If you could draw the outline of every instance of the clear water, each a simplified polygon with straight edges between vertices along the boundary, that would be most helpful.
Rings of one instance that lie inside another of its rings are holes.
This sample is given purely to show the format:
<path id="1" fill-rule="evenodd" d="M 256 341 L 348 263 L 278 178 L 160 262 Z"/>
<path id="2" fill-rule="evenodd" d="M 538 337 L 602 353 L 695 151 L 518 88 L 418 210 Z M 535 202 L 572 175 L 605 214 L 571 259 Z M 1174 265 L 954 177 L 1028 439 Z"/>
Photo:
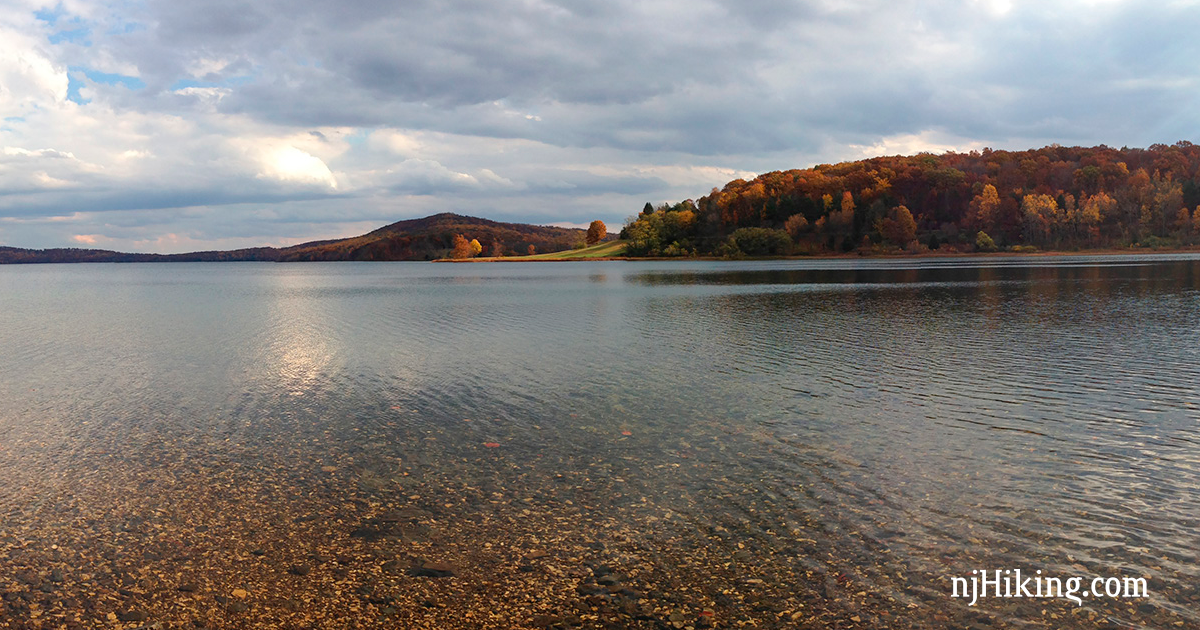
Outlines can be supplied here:
<path id="1" fill-rule="evenodd" d="M 480 523 L 512 502 L 547 512 L 592 507 L 646 533 L 645 554 L 692 539 L 713 554 L 744 552 L 795 573 L 767 575 L 765 587 L 832 609 L 833 619 L 865 614 L 834 601 L 845 583 L 894 608 L 890 623 L 933 628 L 939 623 L 1094 625 L 1098 622 L 1200 627 L 1200 259 L 1182 256 L 715 262 L 448 264 L 388 263 L 81 265 L 0 267 L 0 575 L 33 572 L 58 561 L 85 573 L 62 581 L 42 610 L 68 607 L 100 569 L 136 552 L 153 569 L 171 545 L 189 546 L 201 558 L 213 539 L 162 536 L 156 530 L 195 520 L 220 524 L 277 504 L 283 511 L 439 495 L 458 485 L 479 492 L 447 512 L 473 514 Z M 1082 615 L 1071 603 L 996 599 L 971 608 L 949 596 L 951 576 L 1007 567 L 1061 576 L 1146 576 L 1152 596 L 1148 601 L 1089 600 Z M 308 523 L 276 519 L 272 536 L 303 541 Z M 0 590 L 33 589 L 34 579 L 0 579 Z M 436 521 L 441 500 L 426 505 Z"/>

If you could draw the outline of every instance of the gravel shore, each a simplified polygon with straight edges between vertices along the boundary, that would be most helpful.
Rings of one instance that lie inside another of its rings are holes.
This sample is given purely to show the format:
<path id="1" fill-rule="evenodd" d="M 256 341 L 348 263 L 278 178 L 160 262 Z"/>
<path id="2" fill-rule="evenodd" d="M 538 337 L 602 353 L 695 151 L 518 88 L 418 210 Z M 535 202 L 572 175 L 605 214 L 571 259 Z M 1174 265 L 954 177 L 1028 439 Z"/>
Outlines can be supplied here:
<path id="1" fill-rule="evenodd" d="M 771 457 L 770 447 L 752 435 L 729 434 L 705 444 L 602 427 L 593 432 L 599 447 L 573 451 L 507 440 L 502 430 L 467 422 L 442 429 L 391 424 L 351 441 L 316 428 L 243 443 L 188 432 L 96 433 L 85 442 L 67 430 L 29 435 L 10 429 L 0 453 L 0 474 L 4 482 L 0 519 L 0 628 L 49 628 L 845 628 L 1010 627 L 997 612 L 953 606 L 935 586 L 915 588 L 903 565 L 889 561 L 886 548 L 871 548 L 872 557 L 855 557 L 854 532 L 837 534 L 820 521 L 822 507 L 781 521 L 775 498 L 705 457 L 711 449 L 731 449 L 738 458 Z M 1094 627 L 1106 617 L 1090 609 L 1080 613 L 1058 603 L 1036 602 L 1041 613 L 1020 610 L 1060 627 Z"/>

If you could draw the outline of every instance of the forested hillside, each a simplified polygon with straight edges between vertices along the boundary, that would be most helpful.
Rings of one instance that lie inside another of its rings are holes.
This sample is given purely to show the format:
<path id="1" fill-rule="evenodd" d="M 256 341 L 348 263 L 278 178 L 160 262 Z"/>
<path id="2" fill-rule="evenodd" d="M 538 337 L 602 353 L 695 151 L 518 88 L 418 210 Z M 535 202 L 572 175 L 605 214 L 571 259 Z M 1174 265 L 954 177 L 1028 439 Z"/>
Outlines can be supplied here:
<path id="1" fill-rule="evenodd" d="M 279 261 L 344 260 L 428 260 L 451 257 L 456 236 L 478 241 L 484 255 L 497 256 L 566 250 L 585 243 L 586 231 L 578 229 L 501 222 L 450 213 L 443 213 L 427 217 L 397 222 L 358 237 L 299 245 L 279 250 Z"/>
<path id="2" fill-rule="evenodd" d="M 396 222 L 360 236 L 343 239 L 312 242 L 284 248 L 266 247 L 224 251 L 210 251 L 168 255 L 127 253 L 104 250 L 68 248 L 40 250 L 0 247 L 0 263 L 148 262 L 267 261 L 385 261 L 428 260 L 450 257 L 457 238 L 479 243 L 480 252 L 492 256 L 524 255 L 565 250 L 585 245 L 586 231 L 578 229 L 501 222 L 450 213 L 442 213 L 427 217 Z"/>
<path id="3" fill-rule="evenodd" d="M 1200 166 L 1200 146 L 1183 141 L 1173 145 L 1154 145 L 1147 149 L 1050 146 L 1032 151 L 983 151 L 886 157 L 763 174 L 750 181 L 735 180 L 697 200 L 645 208 L 621 230 L 629 255 L 768 255 L 866 250 L 919 252 L 942 248 L 960 251 L 1015 249 L 1070 250 L 1087 248 L 1183 246 L 1200 241 L 1200 190 L 1196 177 Z"/>

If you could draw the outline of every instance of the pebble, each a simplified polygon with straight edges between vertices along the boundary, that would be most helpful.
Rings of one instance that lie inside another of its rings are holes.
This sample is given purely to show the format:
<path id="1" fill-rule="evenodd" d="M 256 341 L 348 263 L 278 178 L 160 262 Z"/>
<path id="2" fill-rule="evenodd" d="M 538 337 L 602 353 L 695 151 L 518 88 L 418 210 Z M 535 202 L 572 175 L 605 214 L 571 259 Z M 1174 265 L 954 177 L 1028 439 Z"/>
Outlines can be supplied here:
<path id="1" fill-rule="evenodd" d="M 414 570 L 413 574 L 417 576 L 428 577 L 452 577 L 456 574 L 453 566 L 447 563 L 431 562 L 426 561 Z"/>

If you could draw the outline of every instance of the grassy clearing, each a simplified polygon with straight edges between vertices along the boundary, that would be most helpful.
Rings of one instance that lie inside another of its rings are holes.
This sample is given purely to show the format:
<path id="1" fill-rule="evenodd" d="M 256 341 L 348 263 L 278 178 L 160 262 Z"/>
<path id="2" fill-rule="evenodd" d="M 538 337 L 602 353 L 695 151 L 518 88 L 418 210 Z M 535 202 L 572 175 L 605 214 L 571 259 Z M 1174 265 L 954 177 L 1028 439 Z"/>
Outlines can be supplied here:
<path id="1" fill-rule="evenodd" d="M 527 256 L 491 257 L 481 257 L 456 262 L 507 262 L 530 261 L 579 260 L 587 260 L 620 257 L 624 255 L 625 245 L 624 241 L 615 240 L 584 248 Z"/>
<path id="2" fill-rule="evenodd" d="M 590 259 L 623 256 L 625 248 L 625 241 L 615 240 L 584 248 L 543 254 L 537 254 L 532 256 L 516 257 L 523 260 L 556 260 L 579 259 Z"/>

